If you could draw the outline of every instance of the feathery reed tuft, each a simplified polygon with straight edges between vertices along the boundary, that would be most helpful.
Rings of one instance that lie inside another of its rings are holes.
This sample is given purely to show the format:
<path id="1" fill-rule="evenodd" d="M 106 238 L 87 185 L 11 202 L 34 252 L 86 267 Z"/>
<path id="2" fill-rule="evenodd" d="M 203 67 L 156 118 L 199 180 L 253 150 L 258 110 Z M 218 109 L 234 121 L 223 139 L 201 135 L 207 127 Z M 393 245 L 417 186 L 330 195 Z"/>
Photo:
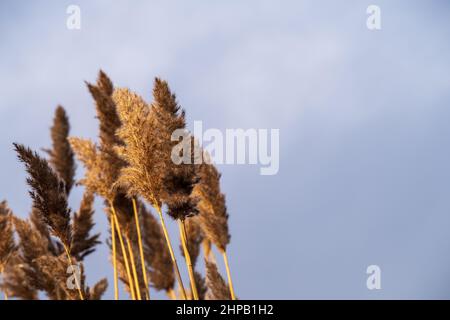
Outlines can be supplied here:
<path id="1" fill-rule="evenodd" d="M 95 251 L 95 245 L 102 243 L 98 240 L 101 234 L 89 235 L 95 225 L 93 221 L 94 210 L 93 209 L 94 195 L 89 192 L 85 192 L 82 199 L 79 210 L 73 217 L 73 237 L 71 249 L 71 253 L 76 260 L 81 261 L 88 255 Z"/>
<path id="2" fill-rule="evenodd" d="M 228 215 L 225 201 L 225 197 L 220 190 L 220 175 L 214 165 L 206 163 L 202 163 L 199 167 L 198 173 L 200 180 L 194 189 L 194 193 L 199 199 L 198 208 L 200 213 L 197 218 L 206 237 L 222 251 L 225 251 L 230 241 L 230 237 L 228 229 Z"/>
<path id="3" fill-rule="evenodd" d="M 12 212 L 7 205 L 6 201 L 2 201 L 0 204 L 0 276 L 8 261 L 15 250 L 15 244 L 13 234 L 13 228 L 12 219 L 13 217 Z"/>
<path id="4" fill-rule="evenodd" d="M 206 278 L 206 282 L 208 289 L 206 296 L 206 300 L 230 300 L 231 298 L 229 290 L 227 285 L 225 281 L 222 277 L 219 272 L 216 264 L 212 262 L 205 260 L 206 269 L 207 271 Z"/>
<path id="5" fill-rule="evenodd" d="M 129 196 L 133 196 L 142 195 L 147 201 L 153 205 L 160 205 L 159 199 L 161 187 L 161 178 L 165 169 L 161 154 L 157 138 L 158 133 L 154 124 L 154 117 L 148 106 L 142 98 L 126 89 L 115 89 L 113 96 L 122 125 L 117 134 L 126 145 L 116 147 L 117 153 L 129 164 L 122 169 L 118 180 L 118 184 L 124 187 L 128 192 Z"/>
<path id="6" fill-rule="evenodd" d="M 60 178 L 64 181 L 67 195 L 69 194 L 74 184 L 74 179 L 76 167 L 72 149 L 68 141 L 68 137 L 70 130 L 69 120 L 65 110 L 62 106 L 58 106 L 55 113 L 53 124 L 51 128 L 52 148 L 51 150 L 46 150 L 50 157 L 49 161 L 54 170 L 58 173 Z"/>
<path id="7" fill-rule="evenodd" d="M 180 142 L 172 140 L 172 134 L 177 130 L 184 130 L 183 139 L 189 139 L 189 134 L 185 128 L 185 113 L 178 104 L 175 94 L 172 93 L 166 81 L 156 78 L 154 84 L 153 92 L 154 100 L 152 107 L 156 120 L 155 124 L 159 133 L 157 137 L 159 141 L 162 152 L 162 159 L 165 163 L 165 170 L 162 179 L 163 188 L 161 194 L 161 200 L 169 206 L 167 213 L 174 219 L 178 219 L 182 220 L 189 216 L 199 213 L 196 207 L 197 202 L 197 198 L 190 196 L 195 185 L 198 181 L 193 163 L 189 164 L 175 164 L 171 157 L 175 146 Z M 179 153 L 180 157 L 186 156 Z"/>
<path id="8" fill-rule="evenodd" d="M 52 233 L 61 240 L 63 244 L 67 247 L 71 245 L 72 235 L 70 221 L 70 210 L 68 207 L 66 190 L 64 182 L 58 176 L 50 167 L 48 162 L 30 149 L 15 143 L 14 146 L 20 161 L 24 163 L 29 176 L 27 182 L 31 188 L 30 194 L 33 201 L 33 207 L 37 209 L 42 220 L 49 226 Z"/>
<path id="9" fill-rule="evenodd" d="M 108 282 L 106 278 L 104 278 L 98 282 L 89 290 L 89 294 L 90 300 L 101 300 L 102 297 L 106 291 L 108 287 Z"/>

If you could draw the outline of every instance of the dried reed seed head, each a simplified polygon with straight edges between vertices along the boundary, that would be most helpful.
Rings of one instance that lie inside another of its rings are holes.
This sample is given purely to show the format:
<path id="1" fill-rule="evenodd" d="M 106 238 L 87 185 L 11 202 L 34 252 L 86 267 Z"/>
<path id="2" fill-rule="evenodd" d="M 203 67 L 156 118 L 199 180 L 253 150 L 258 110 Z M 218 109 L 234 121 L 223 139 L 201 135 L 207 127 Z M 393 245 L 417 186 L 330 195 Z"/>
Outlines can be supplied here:
<path id="1" fill-rule="evenodd" d="M 154 100 L 156 105 L 161 108 L 168 112 L 173 114 L 177 114 L 180 110 L 180 106 L 178 104 L 176 99 L 176 95 L 172 93 L 167 82 L 157 77 L 156 77 L 154 81 L 153 94 Z"/>
<path id="2" fill-rule="evenodd" d="M 68 136 L 70 131 L 70 125 L 69 120 L 63 107 L 59 105 L 56 110 L 53 122 L 53 126 L 51 127 L 52 149 L 47 151 L 51 157 L 49 161 L 53 168 L 59 175 L 61 179 L 65 182 L 66 190 L 68 195 L 73 186 L 76 167 L 73 152 L 68 140 Z"/>
<path id="3" fill-rule="evenodd" d="M 70 211 L 68 207 L 66 190 L 64 183 L 50 167 L 48 162 L 30 149 L 18 144 L 14 144 L 19 160 L 24 163 L 29 176 L 27 182 L 31 188 L 30 193 L 33 202 L 33 206 L 38 210 L 43 221 L 49 226 L 52 233 L 61 240 L 63 244 L 69 247 L 71 242 L 71 238 Z"/>
<path id="4" fill-rule="evenodd" d="M 100 71 L 96 86 L 87 82 L 87 87 L 95 101 L 96 105 L 97 118 L 99 119 L 100 131 L 99 133 L 101 145 L 107 148 L 110 148 L 117 144 L 121 144 L 121 141 L 117 137 L 115 133 L 117 129 L 121 126 L 121 123 L 117 113 L 115 104 L 111 97 L 114 88 L 112 83 L 105 73 Z"/>
<path id="5" fill-rule="evenodd" d="M 63 253 L 64 249 L 60 241 L 54 238 L 52 238 L 49 230 L 49 226 L 42 220 L 39 210 L 35 208 L 32 208 L 29 219 L 32 226 L 40 235 L 45 240 L 47 244 L 47 248 L 50 253 L 57 256 Z"/>
<path id="6" fill-rule="evenodd" d="M 191 196 L 194 185 L 198 182 L 194 164 L 175 164 L 172 160 L 171 156 L 173 149 L 178 143 L 178 141 L 172 141 L 171 137 L 173 132 L 178 129 L 185 129 L 185 113 L 178 104 L 175 94 L 172 93 L 166 81 L 155 78 L 153 93 L 154 99 L 153 108 L 155 115 L 157 128 L 160 133 L 158 137 L 162 149 L 163 159 L 166 163 L 166 170 L 163 177 L 163 187 L 161 195 L 161 200 L 168 205 L 168 215 L 175 219 L 183 219 L 198 213 L 196 207 L 197 203 L 197 199 Z M 184 138 L 189 138 L 189 133 L 186 131 Z"/>
<path id="7" fill-rule="evenodd" d="M 99 70 L 99 72 L 97 80 L 97 85 L 103 92 L 109 96 L 111 96 L 113 92 L 114 88 L 112 81 L 110 79 L 103 70 Z"/>
<path id="8" fill-rule="evenodd" d="M 150 281 L 155 289 L 168 291 L 174 288 L 175 280 L 173 266 L 161 226 L 151 213 L 147 211 L 144 205 L 141 205 L 139 215 L 141 220 L 142 232 L 142 237 L 144 249 L 144 255 L 149 275 Z"/>
<path id="9" fill-rule="evenodd" d="M 161 147 L 157 138 L 158 132 L 154 123 L 154 117 L 149 107 L 141 97 L 127 89 L 116 89 L 113 94 L 113 99 L 116 104 L 119 117 L 122 123 L 121 128 L 117 131 L 117 135 L 126 145 L 116 148 L 116 151 L 128 165 L 122 169 L 118 181 L 118 185 L 123 186 L 128 192 L 129 196 L 141 195 L 148 201 L 154 205 L 159 205 L 159 197 L 162 179 L 165 169 L 165 163 L 162 158 Z"/>
<path id="10" fill-rule="evenodd" d="M 54 256 L 48 249 L 47 239 L 43 238 L 39 232 L 35 229 L 29 221 L 16 218 L 14 218 L 14 225 L 18 236 L 19 242 L 15 265 L 9 269 L 6 275 L 5 284 L 13 296 L 22 297 L 26 296 L 23 292 L 28 289 L 35 291 L 44 291 L 51 300 L 62 299 L 65 297 L 64 292 L 60 289 L 55 281 L 54 277 L 44 273 L 39 262 L 40 258 L 46 256 Z"/>
<path id="11" fill-rule="evenodd" d="M 205 260 L 206 272 L 206 282 L 208 289 L 206 300 L 231 300 L 231 296 L 227 285 L 225 281 L 222 277 L 219 272 L 216 264 L 212 262 Z"/>
<path id="12" fill-rule="evenodd" d="M 198 294 L 199 300 L 205 300 L 207 292 L 206 280 L 204 278 L 199 272 L 195 271 L 194 272 L 194 277 Z"/>
<path id="13" fill-rule="evenodd" d="M 85 169 L 85 173 L 84 178 L 80 180 L 80 183 L 84 185 L 88 190 L 88 191 L 99 195 L 109 201 L 113 201 L 115 194 L 113 186 L 115 182 L 115 178 L 111 173 L 110 169 L 111 167 L 106 164 L 109 162 L 104 159 L 105 153 L 100 152 L 97 147 L 91 140 L 71 137 L 69 141 L 78 159 L 82 162 Z"/>
<path id="14" fill-rule="evenodd" d="M 108 174 L 111 176 L 110 180 L 116 180 L 122 167 L 127 164 L 115 153 L 114 148 L 117 146 L 123 145 L 123 143 L 116 134 L 116 131 L 121 127 L 121 122 L 118 116 L 115 104 L 111 96 L 114 90 L 112 82 L 109 79 L 104 72 L 100 71 L 97 82 L 97 86 L 88 84 L 88 88 L 96 103 L 97 118 L 99 119 L 99 129 L 100 144 L 99 149 L 102 154 L 101 159 L 104 163 L 103 166 Z"/>
<path id="15" fill-rule="evenodd" d="M 59 299 L 64 300 L 79 300 L 80 298 L 77 287 L 79 285 L 84 297 L 89 297 L 85 282 L 84 267 L 82 263 L 78 263 L 75 268 L 78 268 L 73 270 L 75 264 L 71 264 L 72 268 L 68 268 L 67 259 L 64 255 L 59 256 L 45 255 L 37 258 L 35 262 L 39 267 L 42 277 L 53 280 L 54 290 L 58 290 Z M 74 276 L 76 273 L 80 276 L 77 281 Z M 68 279 L 68 275 L 74 275 Z M 69 282 L 71 286 L 68 286 Z"/>
<path id="16" fill-rule="evenodd" d="M 89 290 L 90 300 L 101 300 L 102 297 L 106 291 L 108 287 L 108 282 L 106 278 L 105 278 L 103 279 L 102 279 L 98 282 Z"/>
<path id="17" fill-rule="evenodd" d="M 220 190 L 220 175 L 214 165 L 204 163 L 199 166 L 198 173 L 200 180 L 194 189 L 193 194 L 199 199 L 197 207 L 200 213 L 198 216 L 199 223 L 206 237 L 222 251 L 225 251 L 231 237 L 229 233 L 228 224 L 228 215 L 226 205 L 225 197 Z"/>
<path id="18" fill-rule="evenodd" d="M 1 274 L 7 263 L 10 258 L 15 250 L 15 244 L 14 240 L 12 219 L 13 215 L 5 200 L 0 203 L 0 274 Z"/>
<path id="19" fill-rule="evenodd" d="M 163 188 L 161 194 L 161 200 L 168 206 L 167 214 L 176 220 L 178 219 L 183 220 L 194 215 L 198 214 L 197 204 L 199 199 L 192 194 L 194 187 L 198 180 L 196 178 L 194 174 L 191 175 L 187 170 L 171 170 L 171 174 L 167 174 L 164 179 Z"/>
<path id="20" fill-rule="evenodd" d="M 0 284 L 0 290 L 6 293 L 9 297 L 14 298 L 25 300 L 38 300 L 38 292 L 36 288 L 28 279 L 27 272 L 24 270 L 28 267 L 21 258 L 18 252 L 14 252 L 4 270 L 2 276 L 2 281 Z"/>
<path id="21" fill-rule="evenodd" d="M 94 199 L 94 195 L 88 191 L 84 193 L 78 212 L 74 214 L 73 221 L 73 236 L 71 250 L 71 254 L 76 260 L 81 261 L 88 255 L 95 251 L 95 246 L 101 243 L 99 240 L 100 234 L 90 235 L 91 232 L 95 224 L 93 220 L 94 211 L 93 207 Z"/>

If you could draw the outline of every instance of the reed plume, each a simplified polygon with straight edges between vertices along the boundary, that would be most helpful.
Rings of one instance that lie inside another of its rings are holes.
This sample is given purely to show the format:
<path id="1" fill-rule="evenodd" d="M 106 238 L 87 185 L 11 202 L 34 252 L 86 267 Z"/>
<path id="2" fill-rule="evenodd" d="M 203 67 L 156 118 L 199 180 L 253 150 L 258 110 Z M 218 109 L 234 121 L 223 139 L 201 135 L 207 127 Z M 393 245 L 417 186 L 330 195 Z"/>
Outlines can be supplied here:
<path id="1" fill-rule="evenodd" d="M 12 212 L 8 207 L 6 201 L 2 201 L 0 204 L 0 277 L 2 277 L 4 271 L 7 264 L 15 250 L 15 244 L 13 235 L 12 216 Z M 4 292 L 5 300 L 9 298 L 6 292 Z"/>
<path id="2" fill-rule="evenodd" d="M 206 281 L 208 289 L 206 296 L 206 300 L 230 300 L 231 298 L 230 292 L 227 285 L 225 281 L 222 277 L 219 272 L 216 264 L 205 259 L 206 271 L 207 269 L 206 276 Z"/>
<path id="3" fill-rule="evenodd" d="M 58 284 L 53 277 L 50 277 L 44 273 L 38 261 L 40 257 L 52 255 L 48 249 L 47 239 L 42 236 L 33 226 L 29 221 L 20 219 L 15 217 L 14 222 L 15 229 L 17 233 L 19 243 L 17 253 L 15 256 L 15 265 L 7 273 L 7 277 L 5 281 L 5 285 L 12 296 L 18 298 L 27 299 L 32 297 L 37 299 L 37 291 L 44 291 L 49 299 L 58 300 L 64 297 L 64 290 L 60 288 Z"/>
<path id="4" fill-rule="evenodd" d="M 176 130 L 183 130 L 186 134 L 181 138 L 190 139 L 189 134 L 185 128 L 185 113 L 178 104 L 175 94 L 172 93 L 166 81 L 156 78 L 153 90 L 154 101 L 152 105 L 152 109 L 156 119 L 155 125 L 159 133 L 157 138 L 160 142 L 165 169 L 162 176 L 162 184 L 161 201 L 167 204 L 168 208 L 167 214 L 176 220 L 183 220 L 188 217 L 198 213 L 196 206 L 197 202 L 195 198 L 191 196 L 194 185 L 198 182 L 194 164 L 185 163 L 177 164 L 172 160 L 172 152 L 179 141 L 172 141 L 172 133 Z M 180 153 L 180 157 L 186 156 Z"/>
<path id="5" fill-rule="evenodd" d="M 113 150 L 114 146 L 123 144 L 121 140 L 116 135 L 116 131 L 121 127 L 121 122 L 117 114 L 116 106 L 112 98 L 114 87 L 112 82 L 106 74 L 100 69 L 96 85 L 90 83 L 86 83 L 89 91 L 94 99 L 95 101 L 97 117 L 99 121 L 99 136 L 102 149 L 109 152 Z M 120 157 L 116 159 L 120 162 Z M 113 151 L 110 155 L 114 156 Z M 111 164 L 117 165 L 115 162 Z"/>
<path id="6" fill-rule="evenodd" d="M 76 167 L 74 158 L 74 154 L 68 140 L 70 129 L 70 124 L 65 110 L 62 106 L 58 106 L 56 110 L 53 122 L 53 126 L 51 127 L 52 149 L 50 150 L 46 150 L 50 157 L 49 161 L 54 170 L 58 173 L 59 177 L 64 181 L 65 185 L 66 193 L 69 194 L 74 184 L 74 179 Z"/>
<path id="7" fill-rule="evenodd" d="M 6 201 L 2 201 L 0 204 L 0 274 L 4 266 L 5 267 L 7 263 L 12 254 L 15 250 L 15 245 L 13 236 L 12 213 L 8 206 Z"/>
<path id="8" fill-rule="evenodd" d="M 29 176 L 27 182 L 31 188 L 30 195 L 33 201 L 33 207 L 37 209 L 40 217 L 50 228 L 51 233 L 62 241 L 63 245 L 69 248 L 72 240 L 72 236 L 70 220 L 70 210 L 68 207 L 65 184 L 51 168 L 46 160 L 42 158 L 36 153 L 22 145 L 14 143 L 14 147 L 20 161 L 24 163 Z"/>
<path id="9" fill-rule="evenodd" d="M 101 300 L 102 297 L 106 291 L 108 287 L 108 283 L 107 279 L 102 279 L 93 286 L 95 287 L 90 288 L 89 293 L 89 300 Z"/>
<path id="10" fill-rule="evenodd" d="M 95 251 L 95 245 L 102 243 L 98 240 L 101 234 L 90 235 L 91 231 L 95 225 L 93 221 L 94 210 L 93 209 L 94 195 L 89 192 L 85 192 L 82 199 L 78 212 L 73 215 L 73 236 L 71 248 L 71 253 L 76 260 L 81 261 L 88 255 Z"/>
<path id="11" fill-rule="evenodd" d="M 30 215 L 30 221 L 33 227 L 46 241 L 48 247 L 48 251 L 53 255 L 57 256 L 64 252 L 64 248 L 59 240 L 51 236 L 48 225 L 41 219 L 39 211 L 37 208 L 32 207 Z"/>
<path id="12" fill-rule="evenodd" d="M 72 265 L 72 258 L 70 254 L 70 250 L 72 241 L 72 231 L 70 210 L 68 207 L 65 184 L 50 167 L 48 162 L 30 149 L 15 143 L 14 146 L 20 161 L 24 163 L 29 176 L 27 182 L 31 188 L 30 193 L 33 203 L 33 207 L 37 209 L 40 217 L 49 227 L 52 234 L 61 240 L 68 259 L 69 265 Z M 78 284 L 79 297 L 83 300 L 82 286 Z"/>
<path id="13" fill-rule="evenodd" d="M 82 263 L 77 264 L 79 271 L 79 280 L 78 275 L 74 277 L 74 281 L 70 285 L 74 287 L 67 286 L 70 279 L 68 279 L 68 272 L 75 274 L 78 270 L 73 270 L 73 265 L 67 266 L 66 260 L 64 256 L 43 255 L 37 258 L 36 263 L 40 267 L 41 275 L 47 279 L 52 279 L 59 295 L 59 300 L 80 300 L 89 299 L 89 289 L 86 287 L 85 282 L 84 268 Z M 72 289 L 77 288 L 77 291 Z"/>
<path id="14" fill-rule="evenodd" d="M 1 289 L 8 294 L 8 298 L 9 297 L 26 300 L 38 300 L 38 292 L 34 285 L 30 282 L 27 274 L 29 266 L 24 262 L 16 250 L 10 258 L 4 269 L 3 280 L 0 286 Z"/>
<path id="15" fill-rule="evenodd" d="M 154 83 L 153 94 L 154 99 L 153 106 L 157 127 L 159 132 L 158 136 L 163 153 L 163 159 L 166 163 L 166 169 L 162 178 L 163 182 L 163 186 L 161 194 L 161 199 L 168 207 L 167 213 L 179 223 L 180 237 L 187 266 L 189 275 L 192 293 L 195 300 L 199 300 L 193 267 L 184 232 L 185 228 L 185 219 L 198 213 L 197 206 L 197 198 L 192 195 L 192 191 L 198 180 L 196 173 L 196 167 L 191 158 L 189 163 L 176 163 L 173 158 L 173 153 L 177 144 L 181 141 L 173 141 L 172 134 L 176 131 L 182 133 L 181 139 L 187 139 L 192 145 L 192 140 L 189 133 L 186 129 L 185 118 L 185 113 L 179 105 L 175 94 L 171 91 L 167 82 L 160 79 L 156 78 Z M 192 150 L 180 150 L 177 156 L 182 158 L 192 157 Z M 189 154 L 182 154 L 186 152 Z"/>
<path id="16" fill-rule="evenodd" d="M 235 299 L 235 295 L 226 248 L 230 241 L 230 236 L 228 228 L 228 214 L 224 195 L 220 189 L 220 174 L 215 167 L 209 160 L 208 156 L 205 152 L 206 161 L 199 166 L 197 173 L 199 177 L 199 181 L 196 185 L 193 192 L 199 199 L 198 206 L 199 212 L 198 219 L 206 238 L 212 243 L 214 243 L 221 253 L 225 263 L 229 287 L 230 293 L 233 300 Z"/>

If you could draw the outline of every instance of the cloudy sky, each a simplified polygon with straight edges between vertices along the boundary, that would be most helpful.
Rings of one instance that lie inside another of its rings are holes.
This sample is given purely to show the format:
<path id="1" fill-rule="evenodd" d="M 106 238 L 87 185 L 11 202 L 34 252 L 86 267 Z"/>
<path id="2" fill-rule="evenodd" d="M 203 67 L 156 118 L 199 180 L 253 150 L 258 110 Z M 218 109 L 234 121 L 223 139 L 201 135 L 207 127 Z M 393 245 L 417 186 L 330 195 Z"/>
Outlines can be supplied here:
<path id="1" fill-rule="evenodd" d="M 37 150 L 50 145 L 49 131 L 55 106 L 61 103 L 69 112 L 73 135 L 96 138 L 98 125 L 92 101 L 83 81 L 94 81 L 100 68 L 106 71 L 118 86 L 129 87 L 150 101 L 153 78 L 159 76 L 167 79 L 187 112 L 189 127 L 197 120 L 203 121 L 204 128 L 243 128 L 280 129 L 280 170 L 276 176 L 261 176 L 256 165 L 222 165 L 222 187 L 227 196 L 232 240 L 229 250 L 236 293 L 241 298 L 311 299 L 450 298 L 450 128 L 448 121 L 450 114 L 450 7 L 447 1 L 382 1 L 224 1 L 220 3 L 208 1 L 21 1 L 0 2 L 0 173 L 0 199 L 6 198 L 17 215 L 26 216 L 30 209 L 24 170 L 12 150 L 12 142 L 21 142 Z M 88 280 L 91 284 L 105 276 L 113 278 L 105 245 L 87 260 Z M 371 31 L 366 26 L 366 9 L 371 3 L 381 7 L 381 30 Z M 67 8 L 72 3 L 81 8 L 81 30 L 70 30 L 66 28 Z M 366 269 L 370 264 L 381 267 L 381 290 L 368 290 Z M 106 221 L 99 200 L 97 204 L 97 228 L 105 239 Z M 81 187 L 71 197 L 71 204 L 76 208 L 82 193 Z M 175 225 L 170 226 L 175 238 Z"/>

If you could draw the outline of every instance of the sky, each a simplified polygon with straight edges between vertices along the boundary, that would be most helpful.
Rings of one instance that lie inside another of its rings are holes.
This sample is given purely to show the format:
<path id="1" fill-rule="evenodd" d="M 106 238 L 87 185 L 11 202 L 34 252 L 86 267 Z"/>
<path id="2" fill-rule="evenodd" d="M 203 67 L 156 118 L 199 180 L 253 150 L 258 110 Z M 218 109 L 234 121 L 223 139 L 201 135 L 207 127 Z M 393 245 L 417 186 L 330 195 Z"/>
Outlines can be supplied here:
<path id="1" fill-rule="evenodd" d="M 128 87 L 150 101 L 153 80 L 156 75 L 167 80 L 187 114 L 188 127 L 192 129 L 194 121 L 203 121 L 203 128 L 232 129 L 280 129 L 280 166 L 277 175 L 262 176 L 257 165 L 221 165 L 223 191 L 226 195 L 232 239 L 228 250 L 236 293 L 240 299 L 450 299 L 450 127 L 447 120 L 450 115 L 450 32 L 449 5 L 447 1 L 366 0 L 332 1 L 173 1 L 19 1 L 0 2 L 0 199 L 6 199 L 15 213 L 25 218 L 30 210 L 31 201 L 28 196 L 24 170 L 13 151 L 12 142 L 20 142 L 38 151 L 51 145 L 49 133 L 55 107 L 60 104 L 66 108 L 72 125 L 71 135 L 97 139 L 98 126 L 93 102 L 83 81 L 94 82 L 99 69 L 103 69 L 118 87 Z M 87 280 L 90 285 L 107 276 L 111 284 L 105 298 L 113 298 L 112 270 L 108 261 L 108 251 L 104 243 L 86 262 Z M 381 10 L 381 30 L 369 30 L 366 25 L 368 5 L 378 5 Z M 66 8 L 73 4 L 81 9 L 81 30 L 68 30 Z M 369 265 L 378 265 L 381 271 L 381 290 L 369 290 L 366 284 Z M 96 228 L 106 240 L 106 219 L 99 198 L 96 203 Z M 76 209 L 82 194 L 81 186 L 70 198 L 71 207 Z M 170 223 L 171 234 L 176 238 L 176 224 Z M 76 176 L 82 177 L 83 169 L 79 164 Z"/>

